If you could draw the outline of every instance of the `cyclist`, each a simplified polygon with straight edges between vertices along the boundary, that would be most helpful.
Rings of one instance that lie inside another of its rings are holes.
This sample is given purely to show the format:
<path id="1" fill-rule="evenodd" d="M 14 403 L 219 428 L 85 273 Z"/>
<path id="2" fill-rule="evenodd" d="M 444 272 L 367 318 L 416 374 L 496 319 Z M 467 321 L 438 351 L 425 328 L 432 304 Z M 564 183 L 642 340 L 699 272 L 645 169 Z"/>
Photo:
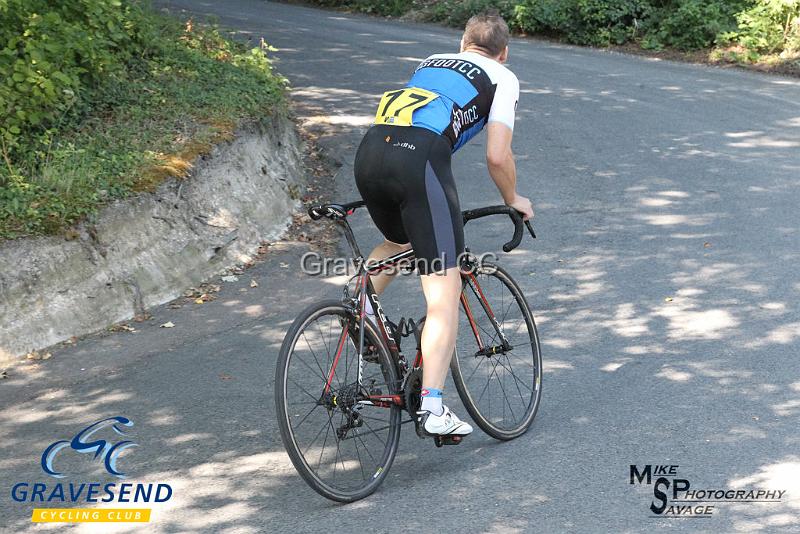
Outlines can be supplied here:
<path id="1" fill-rule="evenodd" d="M 467 23 L 461 42 L 460 53 L 431 55 L 420 64 L 405 88 L 385 93 L 379 105 L 374 125 L 367 131 L 357 151 L 354 167 L 356 183 L 372 219 L 386 240 L 371 252 L 369 260 L 379 260 L 413 247 L 427 307 L 426 321 L 420 345 L 424 359 L 421 408 L 417 415 L 417 430 L 423 436 L 465 436 L 472 432 L 472 426 L 458 419 L 442 402 L 442 391 L 455 344 L 461 283 L 458 267 L 459 256 L 464 250 L 463 225 L 456 185 L 450 167 L 451 155 L 486 126 L 487 132 L 486 160 L 489 172 L 505 203 L 521 212 L 526 220 L 534 216 L 531 201 L 516 193 L 516 171 L 511 146 L 519 87 L 517 77 L 503 65 L 508 56 L 509 30 L 504 20 L 495 12 L 473 16 Z M 380 294 L 396 273 L 382 273 L 372 278 L 375 289 Z M 367 314 L 374 314 L 368 301 Z"/>

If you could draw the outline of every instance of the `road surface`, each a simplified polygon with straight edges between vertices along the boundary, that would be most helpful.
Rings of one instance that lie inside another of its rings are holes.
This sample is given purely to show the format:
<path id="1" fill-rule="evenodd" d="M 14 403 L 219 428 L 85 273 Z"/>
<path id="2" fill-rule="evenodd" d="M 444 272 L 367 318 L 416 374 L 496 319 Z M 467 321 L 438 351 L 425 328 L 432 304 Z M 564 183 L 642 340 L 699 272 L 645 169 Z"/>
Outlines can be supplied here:
<path id="1" fill-rule="evenodd" d="M 155 506 L 148 532 L 359 532 L 434 531 L 499 532 L 800 531 L 800 280 L 797 275 L 800 258 L 800 80 L 649 59 L 514 38 L 508 65 L 520 78 L 521 96 L 514 142 L 521 192 L 534 199 L 538 238 L 501 260 L 522 283 L 540 326 L 545 364 L 542 406 L 530 432 L 515 441 L 500 444 L 478 431 L 461 446 L 438 449 L 405 430 L 399 455 L 384 486 L 368 500 L 345 506 L 331 504 L 309 489 L 296 474 L 279 440 L 272 395 L 276 352 L 293 315 L 322 294 L 336 296 L 338 287 L 296 271 L 304 243 L 287 243 L 233 284 L 225 284 L 216 302 L 174 310 L 163 306 L 136 332 L 96 336 L 56 351 L 49 361 L 15 367 L 1 383 L 0 528 L 16 533 L 30 528 L 31 504 L 10 502 L 10 486 L 19 481 L 53 481 L 42 474 L 38 458 L 46 446 L 105 416 L 124 415 L 135 421 L 133 435 L 139 446 L 123 459 L 133 482 L 169 482 L 175 491 L 171 501 Z M 432 53 L 456 50 L 458 30 L 251 0 L 220 2 L 178 0 L 161 2 L 178 14 L 213 15 L 242 38 L 265 39 L 277 48 L 275 66 L 290 80 L 298 116 L 342 166 L 335 178 L 335 195 L 344 200 L 353 200 L 352 162 L 358 141 L 369 123 L 381 92 L 405 83 L 418 61 Z M 717 503 L 711 518 L 652 518 L 653 486 L 629 483 L 630 464 L 671 464 L 693 489 L 785 489 L 781 502 Z M 464 208 L 500 201 L 483 164 L 483 138 L 477 138 L 455 158 L 454 170 Z M 408 276 L 386 294 L 389 313 L 416 316 L 421 307 L 415 278 Z M 473 250 L 497 250 L 508 230 L 505 220 L 467 228 L 467 241 Z M 64 455 L 73 480 L 102 478 L 99 466 Z M 355 225 L 365 244 L 376 242 L 377 236 L 363 216 Z M 446 400 L 466 418 L 451 386 Z M 176 328 L 157 328 L 170 320 Z"/>

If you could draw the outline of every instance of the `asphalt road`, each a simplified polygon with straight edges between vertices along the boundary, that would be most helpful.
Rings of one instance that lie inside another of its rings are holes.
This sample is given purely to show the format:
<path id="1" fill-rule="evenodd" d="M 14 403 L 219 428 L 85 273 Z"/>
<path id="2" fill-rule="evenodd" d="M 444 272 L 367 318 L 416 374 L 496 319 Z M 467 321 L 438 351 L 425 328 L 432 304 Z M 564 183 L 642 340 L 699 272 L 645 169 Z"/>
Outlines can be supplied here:
<path id="1" fill-rule="evenodd" d="M 153 310 L 154 319 L 130 333 L 96 336 L 55 352 L 51 361 L 14 367 L 0 384 L 0 528 L 10 533 L 30 529 L 31 504 L 11 503 L 9 487 L 17 481 L 46 481 L 38 464 L 42 449 L 99 418 L 122 414 L 136 421 L 133 435 L 140 446 L 123 459 L 133 482 L 168 482 L 174 487 L 174 498 L 156 508 L 147 532 L 349 532 L 353 531 L 580 532 L 648 532 L 654 530 L 725 532 L 800 532 L 800 328 L 798 264 L 800 260 L 800 80 L 648 59 L 514 38 L 509 63 L 522 85 L 514 143 L 521 191 L 535 201 L 538 238 L 501 260 L 523 285 L 540 327 L 545 363 L 542 407 L 529 433 L 514 441 L 500 444 L 478 431 L 459 447 L 436 448 L 405 430 L 399 455 L 384 486 L 369 499 L 347 506 L 331 504 L 309 489 L 296 474 L 283 449 L 274 417 L 273 380 L 277 348 L 295 313 L 322 294 L 337 295 L 337 286 L 295 272 L 304 243 L 286 243 L 235 284 L 225 284 L 218 300 L 201 306 Z M 261 38 L 279 48 L 275 65 L 291 82 L 298 116 L 342 166 L 335 178 L 336 196 L 354 199 L 351 167 L 355 149 L 382 92 L 405 82 L 419 60 L 432 53 L 456 50 L 460 34 L 455 30 L 250 0 L 218 2 L 162 1 L 174 10 L 213 15 L 244 38 Z M 786 489 L 781 502 L 717 503 L 712 518 L 652 519 L 653 487 L 629 484 L 630 464 L 673 464 L 694 489 Z M 457 155 L 454 166 L 463 206 L 475 207 L 500 201 L 483 165 L 482 137 Z M 406 278 L 386 295 L 388 311 L 415 316 L 421 306 L 415 278 Z M 502 220 L 468 228 L 467 241 L 474 250 L 497 250 L 508 229 Z M 64 458 L 74 477 L 104 480 L 97 464 Z M 366 244 L 378 239 L 364 218 L 356 226 Z M 465 417 L 451 386 L 446 401 Z M 175 329 L 157 328 L 173 320 Z"/>

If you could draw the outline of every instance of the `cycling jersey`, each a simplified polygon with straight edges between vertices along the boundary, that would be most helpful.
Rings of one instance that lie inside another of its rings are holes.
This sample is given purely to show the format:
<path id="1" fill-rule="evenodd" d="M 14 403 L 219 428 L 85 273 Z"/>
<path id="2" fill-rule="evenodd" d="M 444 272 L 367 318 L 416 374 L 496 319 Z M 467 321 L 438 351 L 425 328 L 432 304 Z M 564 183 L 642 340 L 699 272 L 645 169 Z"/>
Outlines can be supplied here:
<path id="1" fill-rule="evenodd" d="M 438 54 L 430 56 L 419 65 L 407 85 L 411 99 L 397 98 L 395 108 L 404 102 L 410 102 L 403 107 L 412 109 L 410 120 L 401 125 L 422 127 L 443 135 L 449 139 L 453 153 L 483 129 L 486 123 L 494 121 L 504 124 L 513 130 L 516 108 L 519 96 L 519 84 L 516 76 L 499 62 L 474 52 L 462 52 L 457 54 Z M 393 109 L 385 95 L 376 118 L 376 124 L 397 124 L 401 117 L 396 113 L 390 113 Z M 392 97 L 400 91 L 386 93 Z M 417 94 L 413 93 L 413 89 L 423 89 Z"/>
<path id="2" fill-rule="evenodd" d="M 383 95 L 376 114 L 375 123 L 364 136 L 355 157 L 354 172 L 358 189 L 375 224 L 388 241 L 412 244 L 420 273 L 427 274 L 455 267 L 464 248 L 463 223 L 455 181 L 451 169 L 451 155 L 479 132 L 490 121 L 500 122 L 513 130 L 519 87 L 516 76 L 497 61 L 473 52 L 464 52 L 457 54 L 438 54 L 429 57 L 422 62 L 405 88 L 389 91 Z"/>

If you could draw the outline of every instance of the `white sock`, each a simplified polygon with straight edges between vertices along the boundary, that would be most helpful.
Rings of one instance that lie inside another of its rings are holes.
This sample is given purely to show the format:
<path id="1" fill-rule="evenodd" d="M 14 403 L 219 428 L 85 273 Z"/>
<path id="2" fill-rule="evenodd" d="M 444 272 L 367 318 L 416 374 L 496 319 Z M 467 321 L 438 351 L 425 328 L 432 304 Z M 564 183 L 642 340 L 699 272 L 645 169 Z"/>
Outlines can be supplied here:
<path id="1" fill-rule="evenodd" d="M 367 315 L 370 315 L 374 317 L 375 314 L 370 300 L 368 297 L 365 302 L 365 311 Z"/>
<path id="2" fill-rule="evenodd" d="M 434 388 L 424 388 L 421 393 L 421 410 L 430 412 L 439 417 L 443 412 L 442 395 L 442 391 Z"/>

